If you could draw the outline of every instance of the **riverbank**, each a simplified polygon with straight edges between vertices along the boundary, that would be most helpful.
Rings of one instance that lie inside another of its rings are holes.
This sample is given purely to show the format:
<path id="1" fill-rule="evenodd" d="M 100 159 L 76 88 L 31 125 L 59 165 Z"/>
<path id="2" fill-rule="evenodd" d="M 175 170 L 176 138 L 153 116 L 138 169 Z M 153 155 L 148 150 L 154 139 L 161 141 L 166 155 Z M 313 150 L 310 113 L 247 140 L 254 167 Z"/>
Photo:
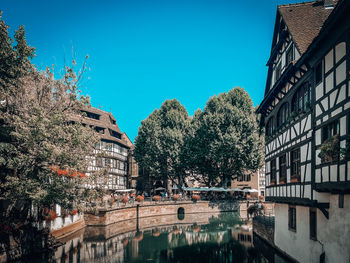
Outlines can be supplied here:
<path id="1" fill-rule="evenodd" d="M 86 226 L 104 226 L 124 221 L 157 216 L 174 215 L 183 215 L 197 213 L 211 213 L 233 211 L 237 211 L 239 208 L 239 203 L 237 202 L 219 201 L 221 202 L 199 201 L 195 202 L 191 201 L 169 201 L 165 202 L 141 202 L 136 204 L 116 207 L 104 208 L 97 209 L 94 213 L 85 213 L 84 218 Z"/>

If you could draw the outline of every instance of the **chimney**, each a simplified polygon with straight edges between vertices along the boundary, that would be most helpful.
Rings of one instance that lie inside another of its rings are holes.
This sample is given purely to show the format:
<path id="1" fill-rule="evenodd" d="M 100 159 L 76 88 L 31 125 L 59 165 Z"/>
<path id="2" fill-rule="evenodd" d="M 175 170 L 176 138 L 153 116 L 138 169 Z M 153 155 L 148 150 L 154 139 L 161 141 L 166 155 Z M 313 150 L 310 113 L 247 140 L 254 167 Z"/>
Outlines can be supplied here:
<path id="1" fill-rule="evenodd" d="M 326 9 L 330 9 L 334 8 L 334 0 L 324 0 L 324 8 Z"/>

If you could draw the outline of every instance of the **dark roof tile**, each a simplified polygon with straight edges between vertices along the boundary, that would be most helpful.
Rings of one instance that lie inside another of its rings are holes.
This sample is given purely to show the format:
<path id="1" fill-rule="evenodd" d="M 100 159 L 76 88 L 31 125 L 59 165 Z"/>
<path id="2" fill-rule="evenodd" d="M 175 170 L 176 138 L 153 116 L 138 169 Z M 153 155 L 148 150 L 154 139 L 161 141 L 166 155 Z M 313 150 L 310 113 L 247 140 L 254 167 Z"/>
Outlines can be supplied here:
<path id="1" fill-rule="evenodd" d="M 316 36 L 318 35 L 324 23 L 332 11 L 334 9 L 326 9 L 324 6 L 322 1 L 314 1 L 312 2 L 307 2 L 295 4 L 291 4 L 278 6 L 278 10 L 287 26 L 289 31 L 293 38 L 301 54 L 303 54 Z"/>

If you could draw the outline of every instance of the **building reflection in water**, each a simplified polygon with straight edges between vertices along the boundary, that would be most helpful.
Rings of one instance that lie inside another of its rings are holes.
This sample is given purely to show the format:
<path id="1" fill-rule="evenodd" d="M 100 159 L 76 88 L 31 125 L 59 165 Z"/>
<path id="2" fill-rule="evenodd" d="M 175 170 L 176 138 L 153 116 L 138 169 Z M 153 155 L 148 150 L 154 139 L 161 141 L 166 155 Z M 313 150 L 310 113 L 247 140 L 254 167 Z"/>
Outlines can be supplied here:
<path id="1" fill-rule="evenodd" d="M 116 262 L 120 263 L 125 262 L 143 262 L 147 261 L 166 262 L 203 262 L 216 262 L 218 256 L 225 262 L 239 262 L 247 260 L 253 257 L 263 258 L 257 254 L 253 245 L 252 224 L 241 221 L 236 213 L 222 213 L 220 214 L 200 214 L 180 223 L 173 221 L 178 220 L 176 215 L 174 220 L 168 220 L 173 224 L 161 225 L 140 225 L 139 232 L 134 231 L 124 232 L 122 228 L 117 231 L 113 228 L 121 226 L 114 225 L 103 227 L 88 227 L 83 231 L 75 235 L 71 240 L 67 240 L 65 245 L 58 248 L 54 256 L 54 262 Z M 121 232 L 116 235 L 109 235 L 112 233 L 116 233 Z M 260 262 L 268 262 L 263 260 Z"/>

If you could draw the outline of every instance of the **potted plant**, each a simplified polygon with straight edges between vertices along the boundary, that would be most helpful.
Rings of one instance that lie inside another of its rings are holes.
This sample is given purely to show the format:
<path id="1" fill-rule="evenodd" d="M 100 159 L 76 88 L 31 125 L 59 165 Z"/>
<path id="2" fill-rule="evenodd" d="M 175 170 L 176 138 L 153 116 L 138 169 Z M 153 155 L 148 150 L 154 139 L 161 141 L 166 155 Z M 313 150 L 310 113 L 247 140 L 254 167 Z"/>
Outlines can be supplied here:
<path id="1" fill-rule="evenodd" d="M 197 202 L 200 198 L 200 196 L 198 195 L 192 195 L 192 198 L 194 202 Z"/>
<path id="2" fill-rule="evenodd" d="M 347 142 L 345 148 L 341 148 L 340 150 L 340 154 L 342 158 L 342 159 L 349 160 L 350 160 L 350 142 Z"/>
<path id="3" fill-rule="evenodd" d="M 144 196 L 143 195 L 139 195 L 136 197 L 136 201 L 141 202 L 145 201 L 144 200 Z"/>
<path id="4" fill-rule="evenodd" d="M 152 199 L 155 201 L 160 201 L 161 197 L 159 195 L 155 195 L 155 197 L 154 195 Z"/>
<path id="5" fill-rule="evenodd" d="M 55 211 L 52 210 L 51 209 L 46 217 L 46 220 L 51 221 L 57 218 L 57 215 Z"/>
<path id="6" fill-rule="evenodd" d="M 75 215 L 79 212 L 75 209 L 73 209 L 70 214 L 74 216 Z"/>
<path id="7" fill-rule="evenodd" d="M 340 150 L 339 139 L 337 135 L 336 135 L 327 140 L 321 145 L 320 150 L 321 150 L 318 156 L 320 158 L 321 158 L 322 163 L 331 163 L 339 159 Z"/>
<path id="8" fill-rule="evenodd" d="M 123 196 L 121 199 L 121 202 L 125 204 L 128 203 L 128 197 L 127 196 Z"/>
<path id="9" fill-rule="evenodd" d="M 172 198 L 175 202 L 176 201 L 180 199 L 180 195 L 178 194 L 176 194 L 172 196 Z"/>
<path id="10" fill-rule="evenodd" d="M 201 228 L 199 227 L 201 226 L 195 225 L 193 228 L 193 232 L 199 232 Z"/>

